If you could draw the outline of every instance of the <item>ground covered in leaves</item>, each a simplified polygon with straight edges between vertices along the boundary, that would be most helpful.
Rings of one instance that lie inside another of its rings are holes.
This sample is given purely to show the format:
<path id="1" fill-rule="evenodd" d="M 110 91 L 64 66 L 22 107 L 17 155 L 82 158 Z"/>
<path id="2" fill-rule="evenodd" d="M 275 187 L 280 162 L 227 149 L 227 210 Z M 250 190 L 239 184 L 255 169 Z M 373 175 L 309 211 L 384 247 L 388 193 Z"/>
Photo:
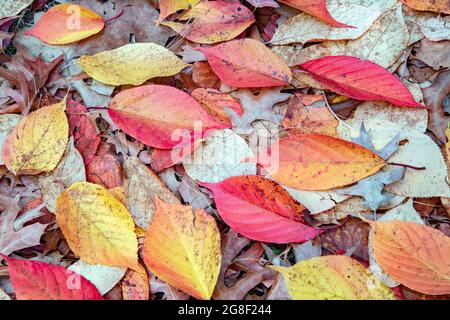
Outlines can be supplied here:
<path id="1" fill-rule="evenodd" d="M 450 150 L 450 2 L 445 0 L 218 0 L 149 0 L 97 1 L 0 0 L 0 300 L 25 299 L 185 300 L 190 299 L 282 300 L 293 299 L 448 299 L 450 295 L 450 191 L 448 173 Z"/>

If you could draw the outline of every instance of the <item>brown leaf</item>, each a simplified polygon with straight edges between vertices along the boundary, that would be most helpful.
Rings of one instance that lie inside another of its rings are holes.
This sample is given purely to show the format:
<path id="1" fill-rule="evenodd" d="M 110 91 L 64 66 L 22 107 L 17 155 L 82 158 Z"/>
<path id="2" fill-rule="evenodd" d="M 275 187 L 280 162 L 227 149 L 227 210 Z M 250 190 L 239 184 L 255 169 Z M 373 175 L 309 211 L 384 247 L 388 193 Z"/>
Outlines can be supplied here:
<path id="1" fill-rule="evenodd" d="M 428 127 L 442 143 L 446 142 L 445 130 L 450 122 L 450 117 L 445 115 L 443 108 L 443 102 L 445 98 L 450 92 L 450 70 L 441 71 L 434 81 L 432 85 L 422 90 L 424 97 L 425 105 L 432 110 L 429 111 L 429 123 Z"/>
<path id="2" fill-rule="evenodd" d="M 10 89 L 8 88 L 0 89 L 0 94 L 11 97 L 18 104 L 23 115 L 28 114 L 32 107 L 33 103 L 41 89 L 45 86 L 50 74 L 55 67 L 63 60 L 63 55 L 48 63 L 43 60 L 42 54 L 35 59 L 30 56 L 25 52 L 19 52 L 12 58 L 10 62 L 5 63 L 6 67 L 0 67 L 0 77 L 1 77 L 9 81 L 17 89 Z"/>
<path id="3" fill-rule="evenodd" d="M 110 189 L 124 185 L 123 184 L 123 177 L 122 168 L 119 162 L 114 153 L 110 149 L 110 145 L 106 144 L 102 144 L 99 148 L 96 155 L 90 163 L 90 164 L 86 166 L 86 177 L 87 181 L 98 184 L 108 189 Z"/>

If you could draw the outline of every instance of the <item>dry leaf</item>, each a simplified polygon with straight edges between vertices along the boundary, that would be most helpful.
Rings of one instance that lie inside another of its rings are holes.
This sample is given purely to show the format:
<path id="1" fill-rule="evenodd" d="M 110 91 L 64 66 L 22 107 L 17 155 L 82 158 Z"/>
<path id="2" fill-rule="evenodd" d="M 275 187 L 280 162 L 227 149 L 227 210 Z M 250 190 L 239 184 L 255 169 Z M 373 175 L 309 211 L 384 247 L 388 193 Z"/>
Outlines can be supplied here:
<path id="1" fill-rule="evenodd" d="M 156 197 L 169 204 L 180 204 L 180 200 L 172 193 L 156 174 L 155 174 L 138 159 L 130 156 L 125 162 L 123 166 L 125 175 L 125 184 L 124 184 L 127 206 L 136 224 L 146 230 L 153 217 L 156 210 Z"/>
<path id="2" fill-rule="evenodd" d="M 84 166 L 83 159 L 75 147 L 73 138 L 70 138 L 65 152 L 57 167 L 51 172 L 38 176 L 39 185 L 43 196 L 43 200 L 48 210 L 54 213 L 56 209 L 56 200 L 61 192 L 75 183 L 86 181 L 85 167 Z"/>

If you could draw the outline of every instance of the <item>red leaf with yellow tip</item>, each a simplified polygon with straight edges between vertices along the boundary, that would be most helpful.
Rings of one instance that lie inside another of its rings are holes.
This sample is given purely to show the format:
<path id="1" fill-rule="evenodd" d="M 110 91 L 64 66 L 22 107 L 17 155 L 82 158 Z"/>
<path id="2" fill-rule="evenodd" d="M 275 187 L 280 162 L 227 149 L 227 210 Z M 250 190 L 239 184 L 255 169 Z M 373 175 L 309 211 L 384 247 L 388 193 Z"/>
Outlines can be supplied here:
<path id="1" fill-rule="evenodd" d="M 241 88 L 254 87 L 271 87 L 288 85 L 293 77 L 287 63 L 274 53 L 261 42 L 248 38 L 246 39 L 230 41 L 216 46 L 197 49 L 205 55 L 212 69 L 223 82 L 228 85 Z"/>
<path id="2" fill-rule="evenodd" d="M 275 141 L 268 150 L 260 155 L 258 162 L 265 167 L 271 177 L 277 182 L 290 187 L 303 190 L 327 190 L 351 184 L 376 173 L 385 165 L 385 161 L 373 152 L 357 144 L 325 135 L 317 134 L 295 134 Z"/>
<path id="3" fill-rule="evenodd" d="M 370 223 L 374 231 L 373 244 L 375 259 L 385 272 L 394 279 L 413 290 L 432 295 L 450 294 L 450 238 L 443 233 L 430 227 L 412 222 L 400 221 L 393 221 L 389 222 L 372 222 Z"/>
<path id="4" fill-rule="evenodd" d="M 218 278 L 221 264 L 221 257 L 220 234 L 214 219 L 202 210 L 194 209 L 189 206 L 167 204 L 156 197 L 157 209 L 153 219 L 148 228 L 143 251 L 143 260 L 149 268 L 158 278 L 198 299 L 210 299 Z"/>
<path id="5" fill-rule="evenodd" d="M 382 100 L 398 106 L 423 107 L 420 103 L 416 102 L 414 98 L 407 88 L 394 76 L 382 67 L 370 61 L 365 61 L 355 57 L 347 56 L 329 56 L 309 61 L 300 65 L 300 67 L 309 72 L 315 80 L 328 89 L 343 95 L 359 100 Z"/>
<path id="6" fill-rule="evenodd" d="M 27 35 L 34 36 L 47 43 L 54 45 L 69 44 L 87 38 L 100 32 L 104 27 L 105 22 L 101 16 L 94 12 L 82 6 L 74 4 L 60 4 L 49 9 L 35 25 L 35 26 L 26 32 Z"/>
<path id="7" fill-rule="evenodd" d="M 94 285 L 82 276 L 75 273 L 63 267 L 42 262 L 29 260 L 19 260 L 7 257 L 4 257 L 8 264 L 9 275 L 18 300 L 103 300 L 103 297 Z"/>
<path id="8" fill-rule="evenodd" d="M 189 21 L 186 24 L 178 22 L 163 22 L 160 24 L 170 27 L 186 39 L 197 43 L 208 44 L 226 41 L 235 38 L 251 25 L 255 22 L 255 17 L 251 11 L 240 3 L 233 3 L 221 1 L 210 1 L 206 2 L 201 2 L 196 5 L 178 20 Z"/>
<path id="9" fill-rule="evenodd" d="M 305 12 L 325 22 L 334 27 L 350 28 L 352 27 L 342 23 L 335 20 L 332 16 L 328 10 L 326 0 L 278 0 L 281 2 L 287 4 L 287 5 Z"/>
<path id="10" fill-rule="evenodd" d="M 111 118 L 114 123 L 132 137 L 150 146 L 160 149 L 170 149 L 189 144 L 194 140 L 203 138 L 206 133 L 209 129 L 219 129 L 228 128 L 229 126 L 218 122 L 213 118 L 201 107 L 199 103 L 188 94 L 182 91 L 172 87 L 161 85 L 148 85 L 130 89 L 123 91 L 115 96 L 112 101 L 108 111 Z M 195 133 L 200 137 L 194 137 Z"/>
<path id="11" fill-rule="evenodd" d="M 200 184 L 213 192 L 215 202 L 221 217 L 227 224 L 237 232 L 249 238 L 260 241 L 274 243 L 303 242 L 313 238 L 323 232 L 305 224 L 304 214 L 308 212 L 306 208 L 291 197 L 287 191 L 275 182 L 260 176 L 238 176 L 229 178 L 219 183 L 204 183 Z"/>

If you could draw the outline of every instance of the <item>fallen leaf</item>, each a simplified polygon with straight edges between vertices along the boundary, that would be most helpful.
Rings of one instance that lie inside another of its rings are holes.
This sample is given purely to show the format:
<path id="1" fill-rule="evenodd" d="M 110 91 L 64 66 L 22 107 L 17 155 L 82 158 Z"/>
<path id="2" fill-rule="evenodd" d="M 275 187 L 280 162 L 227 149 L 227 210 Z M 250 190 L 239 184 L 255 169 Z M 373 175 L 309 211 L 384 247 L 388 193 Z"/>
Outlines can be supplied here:
<path id="1" fill-rule="evenodd" d="M 15 89 L 10 89 L 10 88 L 3 90 L 0 87 L 0 95 L 10 97 L 18 104 L 23 115 L 27 115 L 32 108 L 38 95 L 47 82 L 50 74 L 63 59 L 63 55 L 56 56 L 48 62 L 44 61 L 42 54 L 39 54 L 37 58 L 32 57 L 25 51 L 19 51 L 10 61 L 5 63 L 5 67 L 0 67 L 0 77 L 1 77 L 7 80 L 17 88 Z"/>
<path id="2" fill-rule="evenodd" d="M 251 239 L 264 242 L 278 243 L 303 242 L 314 238 L 322 232 L 307 225 L 303 215 L 309 212 L 304 206 L 296 201 L 279 185 L 273 181 L 259 176 L 241 176 L 230 178 L 217 184 L 207 183 L 200 184 L 212 191 L 219 213 L 224 222 L 237 232 Z"/>
<path id="3" fill-rule="evenodd" d="M 150 288 L 148 276 L 146 272 L 141 272 L 135 271 L 131 269 L 128 269 L 121 283 L 123 296 L 123 300 L 149 300 Z"/>
<path id="4" fill-rule="evenodd" d="M 79 259 L 78 261 L 67 268 L 67 269 L 76 273 L 82 276 L 93 284 L 102 295 L 106 294 L 109 291 L 124 277 L 127 268 L 110 267 L 108 266 L 89 264 Z"/>
<path id="5" fill-rule="evenodd" d="M 363 35 L 378 18 L 383 12 L 387 10 L 393 5 L 394 1 L 390 0 L 375 1 L 369 0 L 327 0 L 327 7 L 333 18 L 341 23 L 353 27 L 347 28 L 337 28 L 309 15 L 305 13 L 301 13 L 287 20 L 279 26 L 272 39 L 271 43 L 275 45 L 283 45 L 293 43 L 304 43 L 325 40 L 337 40 L 356 39 Z"/>
<path id="6" fill-rule="evenodd" d="M 416 58 L 422 61 L 436 70 L 439 70 L 443 68 L 450 68 L 450 41 L 446 41 L 434 42 L 427 39 L 422 39 L 420 48 L 417 49 Z"/>
<path id="7" fill-rule="evenodd" d="M 71 249 L 87 263 L 118 267 L 127 267 L 134 268 L 138 267 L 137 256 L 137 241 L 132 218 L 125 206 L 117 200 L 105 189 L 95 184 L 81 182 L 74 184 L 69 188 L 61 193 L 56 202 L 56 219 L 68 242 Z"/>
<path id="8" fill-rule="evenodd" d="M 89 76 L 101 82 L 111 85 L 122 85 L 129 84 L 137 86 L 152 78 L 174 75 L 187 66 L 187 65 L 167 49 L 154 43 L 135 43 L 126 45 L 110 51 L 104 51 L 92 56 L 83 56 L 78 59 L 78 63 Z"/>
<path id="9" fill-rule="evenodd" d="M 282 124 L 284 128 L 289 130 L 289 133 L 304 133 L 302 134 L 315 133 L 337 137 L 337 133 L 336 129 L 339 124 L 339 122 L 325 105 L 322 96 L 314 96 L 318 98 L 314 103 L 308 104 L 303 101 L 305 97 L 299 94 L 296 94 L 290 98 L 287 110 Z"/>
<path id="10" fill-rule="evenodd" d="M 183 37 L 196 43 L 209 44 L 231 40 L 239 35 L 255 22 L 255 18 L 252 12 L 246 7 L 239 3 L 234 3 L 222 1 L 211 1 L 207 2 L 201 2 L 197 4 L 185 14 L 178 19 L 184 21 L 188 21 L 186 24 L 178 22 L 162 22 L 161 24 L 171 28 Z"/>
<path id="11" fill-rule="evenodd" d="M 320 235 L 320 240 L 323 248 L 335 255 L 349 252 L 353 255 L 367 261 L 369 260 L 368 244 L 370 227 L 367 223 L 355 218 L 350 218 L 349 221 L 344 224 L 339 228 L 324 233 Z"/>
<path id="12" fill-rule="evenodd" d="M 65 152 L 68 140 L 68 132 L 69 128 L 67 118 L 64 111 L 66 107 L 66 102 L 64 99 L 62 102 L 42 108 L 22 118 L 17 126 L 8 136 L 3 146 L 2 155 L 3 160 L 8 169 L 15 174 L 36 174 L 44 172 L 50 172 L 54 170 Z M 39 140 L 34 138 L 39 136 Z"/>
<path id="13" fill-rule="evenodd" d="M 281 93 L 282 88 L 266 89 L 261 91 L 259 94 L 255 95 L 249 90 L 240 90 L 233 93 L 233 96 L 240 101 L 244 112 L 240 114 L 229 108 L 225 109 L 231 119 L 234 131 L 239 134 L 250 134 L 255 130 L 252 124 L 257 120 L 264 120 L 272 122 L 279 125 L 284 117 L 273 110 L 275 105 L 288 99 L 291 95 L 287 93 Z"/>
<path id="14" fill-rule="evenodd" d="M 202 210 L 194 210 L 190 207 L 179 205 L 170 205 L 156 198 L 157 208 L 154 218 L 148 228 L 144 246 L 143 259 L 151 271 L 160 278 L 170 284 L 199 299 L 210 299 L 219 275 L 221 258 L 220 247 L 220 235 L 215 220 Z"/>
<path id="15" fill-rule="evenodd" d="M 105 23 L 102 17 L 96 13 L 84 7 L 75 4 L 63 3 L 50 8 L 31 29 L 30 29 L 24 34 L 34 36 L 49 44 L 57 45 L 73 43 L 89 37 L 102 31 Z"/>
<path id="16" fill-rule="evenodd" d="M 260 87 L 272 87 L 288 85 L 292 79 L 291 71 L 285 62 L 259 41 L 248 38 L 246 39 L 229 41 L 212 47 L 207 47 L 198 48 L 206 57 L 213 70 L 221 80 L 224 83 L 231 86 L 243 88 Z"/>
<path id="17" fill-rule="evenodd" d="M 445 98 L 450 92 L 450 70 L 444 70 L 438 74 L 432 85 L 422 90 L 424 95 L 425 105 L 431 109 L 429 113 L 429 128 L 442 143 L 446 142 L 445 131 L 450 121 L 450 117 L 445 114 L 443 108 L 443 102 Z"/>
<path id="18" fill-rule="evenodd" d="M 390 222 L 371 222 L 374 233 L 373 242 L 375 259 L 380 265 L 390 276 L 404 285 L 414 290 L 428 294 L 436 295 L 439 294 L 448 294 L 450 291 L 450 269 L 449 265 L 450 257 L 450 238 L 446 236 L 441 232 L 427 226 L 411 222 L 399 221 L 392 221 Z"/>
<path id="19" fill-rule="evenodd" d="M 0 254 L 8 255 L 15 251 L 41 244 L 40 243 L 40 239 L 45 230 L 47 225 L 39 223 L 35 223 L 30 225 L 25 226 L 18 230 L 15 230 L 14 224 L 21 210 L 20 206 L 18 205 L 19 197 L 18 195 L 15 199 L 10 199 L 8 205 L 0 215 Z"/>
<path id="20" fill-rule="evenodd" d="M 182 163 L 187 173 L 192 179 L 203 182 L 215 183 L 224 180 L 229 177 L 250 174 L 256 174 L 256 164 L 252 163 L 244 162 L 244 159 L 255 156 L 244 139 L 229 129 L 224 130 L 217 130 L 211 133 L 205 140 L 204 144 L 195 150 L 192 155 L 184 159 Z"/>
<path id="21" fill-rule="evenodd" d="M 73 183 L 86 181 L 85 167 L 84 166 L 83 160 L 80 154 L 75 148 L 73 138 L 70 138 L 65 152 L 61 160 L 56 168 L 52 172 L 43 174 L 38 176 L 39 184 L 45 205 L 50 212 L 55 212 L 56 200 L 61 192 L 72 185 Z"/>
<path id="22" fill-rule="evenodd" d="M 422 107 L 422 105 L 415 101 L 412 95 L 406 87 L 396 78 L 386 70 L 380 66 L 369 61 L 364 61 L 354 57 L 348 56 L 331 56 L 317 59 L 301 64 L 301 68 L 309 72 L 313 78 L 329 89 L 352 98 L 360 100 L 383 100 L 399 106 Z"/>
<path id="23" fill-rule="evenodd" d="M 194 7 L 198 4 L 200 0 L 159 0 L 160 16 L 159 14 L 158 22 L 160 22 L 170 15 L 180 10 L 187 9 Z"/>
<path id="24" fill-rule="evenodd" d="M 345 256 L 323 256 L 300 262 L 289 268 L 272 266 L 271 268 L 281 273 L 286 281 L 287 286 L 292 299 L 297 300 L 395 300 L 395 297 L 391 290 L 383 284 L 361 265 L 357 261 Z"/>
<path id="25" fill-rule="evenodd" d="M 195 62 L 193 66 L 192 75 L 192 79 L 199 87 L 203 88 L 207 88 L 218 87 L 220 81 L 206 61 L 201 61 L 199 62 Z M 191 94 L 195 91 L 200 89 L 195 89 Z"/>
<path id="26" fill-rule="evenodd" d="M 12 131 L 17 125 L 21 119 L 22 118 L 20 115 L 12 114 L 6 114 L 4 115 L 0 115 L 0 150 L 4 149 L 3 148 L 4 143 L 10 131 Z M 5 164 L 4 163 L 2 158 L 0 154 L 0 165 L 1 165 Z"/>
<path id="27" fill-rule="evenodd" d="M 146 144 L 161 149 L 171 149 L 177 146 L 180 147 L 191 143 L 193 137 L 197 139 L 202 138 L 208 129 L 225 128 L 226 126 L 216 121 L 190 96 L 186 93 L 182 91 L 172 87 L 160 85 L 147 85 L 123 91 L 115 96 L 110 105 L 108 112 L 112 120 L 115 124 L 129 135 Z"/>
<path id="28" fill-rule="evenodd" d="M 19 13 L 26 8 L 31 5 L 34 0 L 1 0 L 0 3 L 0 19 L 6 17 L 10 17 L 15 16 Z"/>
<path id="29" fill-rule="evenodd" d="M 11 300 L 11 298 L 3 291 L 5 290 L 0 289 L 0 300 L 6 301 L 7 300 Z"/>
<path id="30" fill-rule="evenodd" d="M 85 106 L 72 100 L 69 100 L 67 106 L 66 111 L 69 124 L 69 131 L 73 136 L 76 149 L 79 151 L 83 158 L 85 165 L 89 165 L 95 156 L 101 140 L 97 130 L 93 123 L 93 119 L 91 119 Z"/>
<path id="31" fill-rule="evenodd" d="M 376 173 L 384 166 L 385 161 L 373 152 L 358 145 L 340 139 L 318 134 L 298 134 L 279 139 L 262 155 L 258 159 L 258 163 L 271 165 L 265 167 L 272 178 L 279 183 L 293 188 L 305 190 L 326 190 L 351 184 Z"/>
<path id="32" fill-rule="evenodd" d="M 193 98 L 197 100 L 207 112 L 213 116 L 216 120 L 225 124 L 229 126 L 232 124 L 230 116 L 227 112 L 227 108 L 233 110 L 238 116 L 242 116 L 243 112 L 243 109 L 240 104 L 231 94 L 225 93 L 212 89 L 207 89 L 199 88 L 194 90 L 191 94 Z"/>
<path id="33" fill-rule="evenodd" d="M 103 300 L 102 296 L 95 287 L 95 286 L 83 277 L 63 267 L 41 262 L 29 260 L 19 260 L 7 257 L 4 257 L 8 264 L 9 275 L 18 300 Z"/>
<path id="34" fill-rule="evenodd" d="M 102 144 L 99 148 L 96 155 L 92 160 L 86 167 L 86 181 L 97 184 L 103 187 L 108 189 L 112 189 L 123 185 L 123 176 L 122 167 L 120 163 L 111 149 L 110 151 L 110 145 L 106 144 Z"/>
<path id="35" fill-rule="evenodd" d="M 430 11 L 448 14 L 450 14 L 450 3 L 446 0 L 432 0 L 434 1 L 426 0 L 400 0 L 409 7 L 415 10 L 422 11 Z"/>
<path id="36" fill-rule="evenodd" d="M 125 162 L 123 166 L 125 175 L 125 184 L 124 184 L 127 206 L 136 224 L 145 229 L 147 228 L 153 217 L 156 210 L 155 196 L 156 196 L 167 204 L 180 204 L 180 200 L 172 193 L 156 174 L 155 174 L 149 169 L 138 159 L 130 156 Z"/>

